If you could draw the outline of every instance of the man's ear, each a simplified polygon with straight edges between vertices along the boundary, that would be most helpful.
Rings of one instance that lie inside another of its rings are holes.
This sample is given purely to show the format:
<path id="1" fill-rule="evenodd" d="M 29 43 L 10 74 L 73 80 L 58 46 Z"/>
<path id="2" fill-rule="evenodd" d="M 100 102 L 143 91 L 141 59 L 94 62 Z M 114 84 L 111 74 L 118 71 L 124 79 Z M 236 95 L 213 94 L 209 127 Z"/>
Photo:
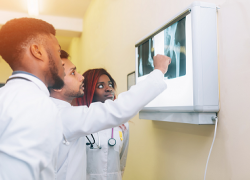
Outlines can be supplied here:
<path id="1" fill-rule="evenodd" d="M 30 47 L 30 52 L 32 56 L 39 60 L 43 61 L 44 59 L 44 48 L 43 50 L 42 45 L 39 45 L 34 43 L 34 45 L 33 43 Z"/>

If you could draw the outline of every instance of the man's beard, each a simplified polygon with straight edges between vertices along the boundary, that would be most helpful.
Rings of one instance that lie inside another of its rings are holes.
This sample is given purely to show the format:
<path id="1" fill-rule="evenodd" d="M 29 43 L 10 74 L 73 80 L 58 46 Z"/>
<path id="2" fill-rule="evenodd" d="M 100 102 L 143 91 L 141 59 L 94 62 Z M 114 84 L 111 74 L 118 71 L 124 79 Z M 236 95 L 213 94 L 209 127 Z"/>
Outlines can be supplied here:
<path id="1" fill-rule="evenodd" d="M 48 55 L 49 61 L 49 72 L 54 82 L 55 83 L 50 86 L 49 87 L 49 88 L 56 89 L 62 89 L 64 85 L 64 83 L 63 79 L 60 78 L 58 74 L 58 70 L 56 66 L 52 56 L 49 50 L 46 50 Z"/>
<path id="2" fill-rule="evenodd" d="M 64 96 L 69 97 L 76 98 L 85 96 L 84 95 L 84 93 L 81 93 L 80 90 L 82 86 L 82 83 L 79 88 L 79 90 L 80 91 L 76 92 L 72 90 L 67 90 L 65 91 Z"/>

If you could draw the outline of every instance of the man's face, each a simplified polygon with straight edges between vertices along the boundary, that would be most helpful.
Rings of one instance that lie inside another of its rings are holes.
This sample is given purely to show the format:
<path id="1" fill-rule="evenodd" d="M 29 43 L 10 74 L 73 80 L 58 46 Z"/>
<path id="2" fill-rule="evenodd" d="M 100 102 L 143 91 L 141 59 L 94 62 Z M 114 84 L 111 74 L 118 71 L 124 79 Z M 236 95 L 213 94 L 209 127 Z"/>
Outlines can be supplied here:
<path id="1" fill-rule="evenodd" d="M 51 80 L 48 86 L 51 88 L 56 89 L 61 89 L 64 85 L 64 80 L 63 82 L 64 76 L 64 70 L 63 63 L 60 57 L 60 53 L 61 49 L 59 44 L 55 36 L 51 35 L 47 40 L 46 47 L 46 49 L 45 47 L 48 57 L 48 67 L 47 74 L 48 76 Z"/>
<path id="2" fill-rule="evenodd" d="M 71 98 L 73 99 L 77 97 L 82 97 L 84 94 L 84 82 L 83 84 L 84 77 L 76 71 L 76 67 L 75 66 L 70 60 L 66 59 L 62 59 L 62 60 L 64 64 L 65 73 L 64 82 L 64 87 L 62 88 L 62 92 L 65 98 Z"/>
<path id="3" fill-rule="evenodd" d="M 93 102 L 100 102 L 104 103 L 107 99 L 109 99 L 113 100 L 114 98 L 114 92 L 113 85 L 111 81 L 107 75 L 105 74 L 104 74 L 100 76 L 96 85 L 95 90 L 94 96 L 93 98 Z"/>

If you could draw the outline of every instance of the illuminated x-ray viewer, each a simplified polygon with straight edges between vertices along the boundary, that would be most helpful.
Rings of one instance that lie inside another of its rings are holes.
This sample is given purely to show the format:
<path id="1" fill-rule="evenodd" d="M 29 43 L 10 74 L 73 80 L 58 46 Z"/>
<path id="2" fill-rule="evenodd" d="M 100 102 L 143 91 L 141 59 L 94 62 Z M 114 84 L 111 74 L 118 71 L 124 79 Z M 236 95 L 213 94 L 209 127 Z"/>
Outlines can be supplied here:
<path id="1" fill-rule="evenodd" d="M 195 2 L 179 13 L 162 26 L 151 33 L 136 44 L 136 84 L 144 79 L 154 69 L 153 62 L 153 56 L 157 54 L 163 54 L 169 56 L 172 60 L 167 72 L 164 76 L 166 82 L 169 87 L 140 111 L 140 119 L 146 119 L 179 122 L 198 124 L 214 124 L 212 119 L 219 110 L 218 75 L 217 46 L 217 9 L 214 4 L 199 2 Z"/>

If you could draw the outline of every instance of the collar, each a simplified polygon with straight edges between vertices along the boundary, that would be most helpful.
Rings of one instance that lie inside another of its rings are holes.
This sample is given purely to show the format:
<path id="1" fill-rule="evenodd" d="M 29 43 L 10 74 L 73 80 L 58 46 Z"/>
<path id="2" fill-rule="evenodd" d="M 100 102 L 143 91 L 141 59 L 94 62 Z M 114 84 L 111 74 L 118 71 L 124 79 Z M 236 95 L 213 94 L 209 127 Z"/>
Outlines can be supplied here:
<path id="1" fill-rule="evenodd" d="M 40 80 L 38 77 L 28 72 L 24 71 L 13 71 L 12 75 L 21 74 L 25 74 L 30 75 L 39 79 Z"/>
<path id="2" fill-rule="evenodd" d="M 48 96 L 50 96 L 50 94 L 47 87 L 45 85 L 39 78 L 31 74 L 26 72 L 24 73 L 18 73 L 21 71 L 17 72 L 19 71 L 15 71 L 15 74 L 13 71 L 13 74 L 8 78 L 21 77 L 28 79 L 38 86 L 38 88 L 42 91 Z"/>
<path id="3" fill-rule="evenodd" d="M 69 102 L 62 100 L 51 97 L 52 100 L 57 106 L 62 108 L 67 107 L 71 107 L 71 104 Z"/>

